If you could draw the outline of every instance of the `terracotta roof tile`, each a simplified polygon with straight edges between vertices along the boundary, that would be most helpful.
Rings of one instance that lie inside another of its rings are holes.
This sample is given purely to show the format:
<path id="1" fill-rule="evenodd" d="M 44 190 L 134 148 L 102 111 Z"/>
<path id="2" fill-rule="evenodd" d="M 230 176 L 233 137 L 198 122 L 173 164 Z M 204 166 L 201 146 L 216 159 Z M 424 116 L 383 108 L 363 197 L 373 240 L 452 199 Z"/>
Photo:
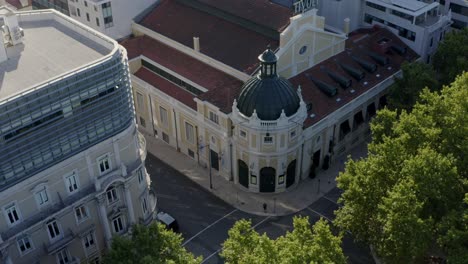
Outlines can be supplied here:
<path id="1" fill-rule="evenodd" d="M 225 73 L 181 52 L 147 36 L 143 36 L 124 40 L 120 43 L 127 49 L 129 59 L 142 55 L 175 72 L 189 80 L 207 89 L 207 92 L 199 96 L 201 100 L 205 100 L 220 108 L 220 110 L 226 113 L 230 113 L 230 108 L 234 99 L 238 94 L 243 82 L 232 76 Z M 173 86 L 165 86 L 177 90 L 182 90 L 191 95 L 193 100 L 194 95 L 171 83 Z M 181 99 L 175 98 L 184 103 L 187 101 L 184 93 L 184 98 Z M 192 100 L 189 104 L 193 104 L 197 105 Z M 179 93 L 172 93 L 179 96 Z"/>
<path id="2" fill-rule="evenodd" d="M 183 44 L 188 47 L 193 47 L 193 37 L 199 37 L 200 41 L 200 51 L 204 54 L 228 65 L 236 69 L 250 74 L 254 72 L 258 66 L 257 57 L 268 45 L 271 45 L 272 49 L 276 49 L 279 45 L 278 41 L 251 30 L 245 28 L 217 17 L 190 7 L 173 0 L 163 0 L 152 11 L 141 20 L 140 24 L 171 39 Z"/>
<path id="3" fill-rule="evenodd" d="M 234 0 L 236 1 L 228 0 L 197 0 L 200 2 L 248 20 L 258 24 L 264 26 L 274 29 L 280 32 L 289 24 L 290 19 L 293 15 L 292 9 L 273 3 L 268 0 Z"/>
<path id="4" fill-rule="evenodd" d="M 302 90 L 303 99 L 306 104 L 312 104 L 312 108 L 307 115 L 309 115 L 304 124 L 305 127 L 309 127 L 364 93 L 372 88 L 380 82 L 391 76 L 400 70 L 401 64 L 405 61 L 413 61 L 419 56 L 403 43 L 399 38 L 389 31 L 385 29 L 376 28 L 371 30 L 356 32 L 350 36 L 346 43 L 346 50 L 322 62 L 292 78 L 290 80 L 296 88 L 300 85 Z M 390 40 L 389 44 L 402 46 L 407 48 L 407 53 L 404 55 L 400 55 L 390 49 L 386 52 L 380 51 L 377 42 L 383 39 Z M 310 77 L 324 82 L 338 88 L 338 94 L 330 98 L 323 92 L 311 81 Z M 324 70 L 329 70 L 340 75 L 352 80 L 352 86 L 346 89 L 341 88 L 338 83 L 331 78 Z M 364 80 L 358 81 L 352 77 L 339 66 L 340 62 L 362 71 L 366 74 Z M 350 57 L 355 56 L 378 65 L 377 71 L 373 73 L 369 73 Z M 377 64 L 368 54 L 369 50 L 390 58 L 390 63 L 384 67 Z M 311 118 L 311 113 L 316 116 Z M 336 101 L 340 98 L 339 102 Z"/>
<path id="5" fill-rule="evenodd" d="M 191 93 L 181 88 L 169 81 L 163 78 L 142 66 L 138 71 L 134 73 L 134 75 L 151 85 L 155 87 L 159 90 L 174 98 L 184 104 L 196 111 L 198 106 L 194 100 L 194 95 Z"/>

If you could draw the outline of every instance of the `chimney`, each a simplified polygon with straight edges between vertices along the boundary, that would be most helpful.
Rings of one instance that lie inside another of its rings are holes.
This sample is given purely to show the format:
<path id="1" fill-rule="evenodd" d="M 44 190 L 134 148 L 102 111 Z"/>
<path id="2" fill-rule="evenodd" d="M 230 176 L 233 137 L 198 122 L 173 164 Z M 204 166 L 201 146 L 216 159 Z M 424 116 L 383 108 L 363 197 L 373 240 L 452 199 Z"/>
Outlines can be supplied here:
<path id="1" fill-rule="evenodd" d="M 348 35 L 350 31 L 350 18 L 345 18 L 344 21 L 344 26 L 343 30 L 346 35 Z"/>
<path id="2" fill-rule="evenodd" d="M 200 52 L 200 46 L 199 37 L 193 37 L 193 47 L 195 51 Z"/>
<path id="3" fill-rule="evenodd" d="M 8 41 L 12 44 L 10 45 L 16 45 L 22 43 L 23 35 L 22 29 L 19 27 L 17 15 L 14 12 L 10 11 L 4 15 L 4 24 L 5 22 L 4 28 L 5 26 L 9 36 L 9 37 Z"/>

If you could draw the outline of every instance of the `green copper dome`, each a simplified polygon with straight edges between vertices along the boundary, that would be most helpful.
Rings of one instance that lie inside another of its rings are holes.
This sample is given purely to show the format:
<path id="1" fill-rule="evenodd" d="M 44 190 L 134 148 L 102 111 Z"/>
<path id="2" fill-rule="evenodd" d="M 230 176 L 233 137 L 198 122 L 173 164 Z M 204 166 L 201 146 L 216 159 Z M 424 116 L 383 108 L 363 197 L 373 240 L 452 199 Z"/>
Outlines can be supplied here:
<path id="1" fill-rule="evenodd" d="M 269 48 L 258 57 L 261 63 L 260 73 L 257 76 L 253 77 L 244 84 L 241 92 L 237 100 L 237 107 L 241 113 L 248 117 L 252 116 L 254 109 L 259 119 L 264 120 L 277 120 L 280 116 L 283 110 L 288 117 L 296 113 L 300 104 L 300 99 L 296 92 L 289 81 L 277 75 L 276 68 L 277 58 L 273 51 Z"/>

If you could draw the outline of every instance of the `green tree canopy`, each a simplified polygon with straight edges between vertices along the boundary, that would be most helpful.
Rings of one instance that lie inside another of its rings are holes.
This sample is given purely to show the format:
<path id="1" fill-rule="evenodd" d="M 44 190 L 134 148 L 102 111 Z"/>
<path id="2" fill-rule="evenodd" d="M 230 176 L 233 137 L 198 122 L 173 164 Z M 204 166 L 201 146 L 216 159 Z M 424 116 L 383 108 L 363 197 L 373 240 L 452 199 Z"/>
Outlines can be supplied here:
<path id="1" fill-rule="evenodd" d="M 229 230 L 229 238 L 224 242 L 221 256 L 225 259 L 226 263 L 235 264 L 245 263 L 262 264 L 277 264 L 328 263 L 346 263 L 346 259 L 342 251 L 341 246 L 342 237 L 333 235 L 327 222 L 321 218 L 312 228 L 307 217 L 295 217 L 293 225 L 294 227 L 293 231 L 274 240 L 267 237 L 266 234 L 260 235 L 251 227 L 251 222 L 247 220 L 240 220 Z"/>
<path id="2" fill-rule="evenodd" d="M 412 63 L 404 62 L 401 67 L 403 76 L 395 79 L 395 83 L 391 87 L 389 95 L 389 104 L 392 109 L 401 109 L 410 110 L 416 102 L 419 97 L 419 95 L 424 88 L 427 88 L 433 91 L 439 89 L 439 85 L 434 71 L 431 65 L 419 62 L 414 62 Z"/>
<path id="3" fill-rule="evenodd" d="M 182 236 L 164 228 L 164 226 L 158 223 L 154 223 L 147 227 L 139 225 L 134 226 L 130 237 L 117 236 L 112 239 L 112 246 L 109 252 L 104 257 L 103 263 L 108 264 L 192 264 L 201 263 L 201 257 L 196 258 L 184 248 L 181 246 L 182 240 Z"/>
<path id="4" fill-rule="evenodd" d="M 381 110 L 371 124 L 373 140 L 369 145 L 369 153 L 367 158 L 356 161 L 349 160 L 344 171 L 337 179 L 339 188 L 345 191 L 340 199 L 344 206 L 337 211 L 336 224 L 343 229 L 351 232 L 355 238 L 372 245 L 378 255 L 387 263 L 409 263 L 416 262 L 434 253 L 434 246 L 438 241 L 440 248 L 444 249 L 449 260 L 459 258 L 460 252 L 468 252 L 467 242 L 466 222 L 462 222 L 460 214 L 467 206 L 462 202 L 468 189 L 468 99 L 468 73 L 464 73 L 450 87 L 445 87 L 439 92 L 431 92 L 426 88 L 420 96 L 420 100 L 410 113 L 404 111 L 398 116 L 396 112 L 387 109 Z M 446 237 L 447 230 L 451 231 L 454 237 Z M 455 241 L 461 241 L 466 243 L 456 245 Z M 454 230 L 447 227 L 458 226 Z"/>
<path id="5" fill-rule="evenodd" d="M 454 80 L 456 76 L 460 74 L 464 71 L 468 71 L 468 28 L 465 28 L 459 31 L 453 31 L 447 34 L 444 40 L 440 44 L 434 56 L 432 61 L 434 68 L 438 74 L 440 81 L 444 84 L 448 84 Z"/>

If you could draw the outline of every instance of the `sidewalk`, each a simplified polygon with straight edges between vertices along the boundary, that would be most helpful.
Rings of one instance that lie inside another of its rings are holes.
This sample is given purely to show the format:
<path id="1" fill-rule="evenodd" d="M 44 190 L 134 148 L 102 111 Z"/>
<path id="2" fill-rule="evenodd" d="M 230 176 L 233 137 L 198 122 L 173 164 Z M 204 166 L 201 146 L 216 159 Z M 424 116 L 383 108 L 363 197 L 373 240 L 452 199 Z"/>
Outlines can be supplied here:
<path id="1" fill-rule="evenodd" d="M 344 163 L 346 160 L 346 156 L 350 154 L 355 159 L 367 155 L 367 144 L 361 144 L 356 147 L 349 153 L 335 158 L 335 162 L 327 171 L 321 170 L 317 170 L 317 176 L 313 179 L 308 178 L 302 181 L 295 187 L 282 193 L 275 194 L 265 193 L 252 193 L 244 190 L 237 186 L 232 182 L 226 180 L 218 175 L 213 170 L 212 179 L 213 190 L 209 189 L 209 170 L 197 164 L 197 162 L 184 154 L 178 152 L 172 147 L 162 141 L 144 133 L 146 140 L 147 151 L 169 165 L 187 176 L 187 177 L 229 204 L 242 211 L 257 215 L 268 215 L 275 216 L 292 214 L 305 208 L 317 200 L 336 186 L 335 178 L 344 168 Z M 264 212 L 263 203 L 267 204 L 267 210 Z"/>

